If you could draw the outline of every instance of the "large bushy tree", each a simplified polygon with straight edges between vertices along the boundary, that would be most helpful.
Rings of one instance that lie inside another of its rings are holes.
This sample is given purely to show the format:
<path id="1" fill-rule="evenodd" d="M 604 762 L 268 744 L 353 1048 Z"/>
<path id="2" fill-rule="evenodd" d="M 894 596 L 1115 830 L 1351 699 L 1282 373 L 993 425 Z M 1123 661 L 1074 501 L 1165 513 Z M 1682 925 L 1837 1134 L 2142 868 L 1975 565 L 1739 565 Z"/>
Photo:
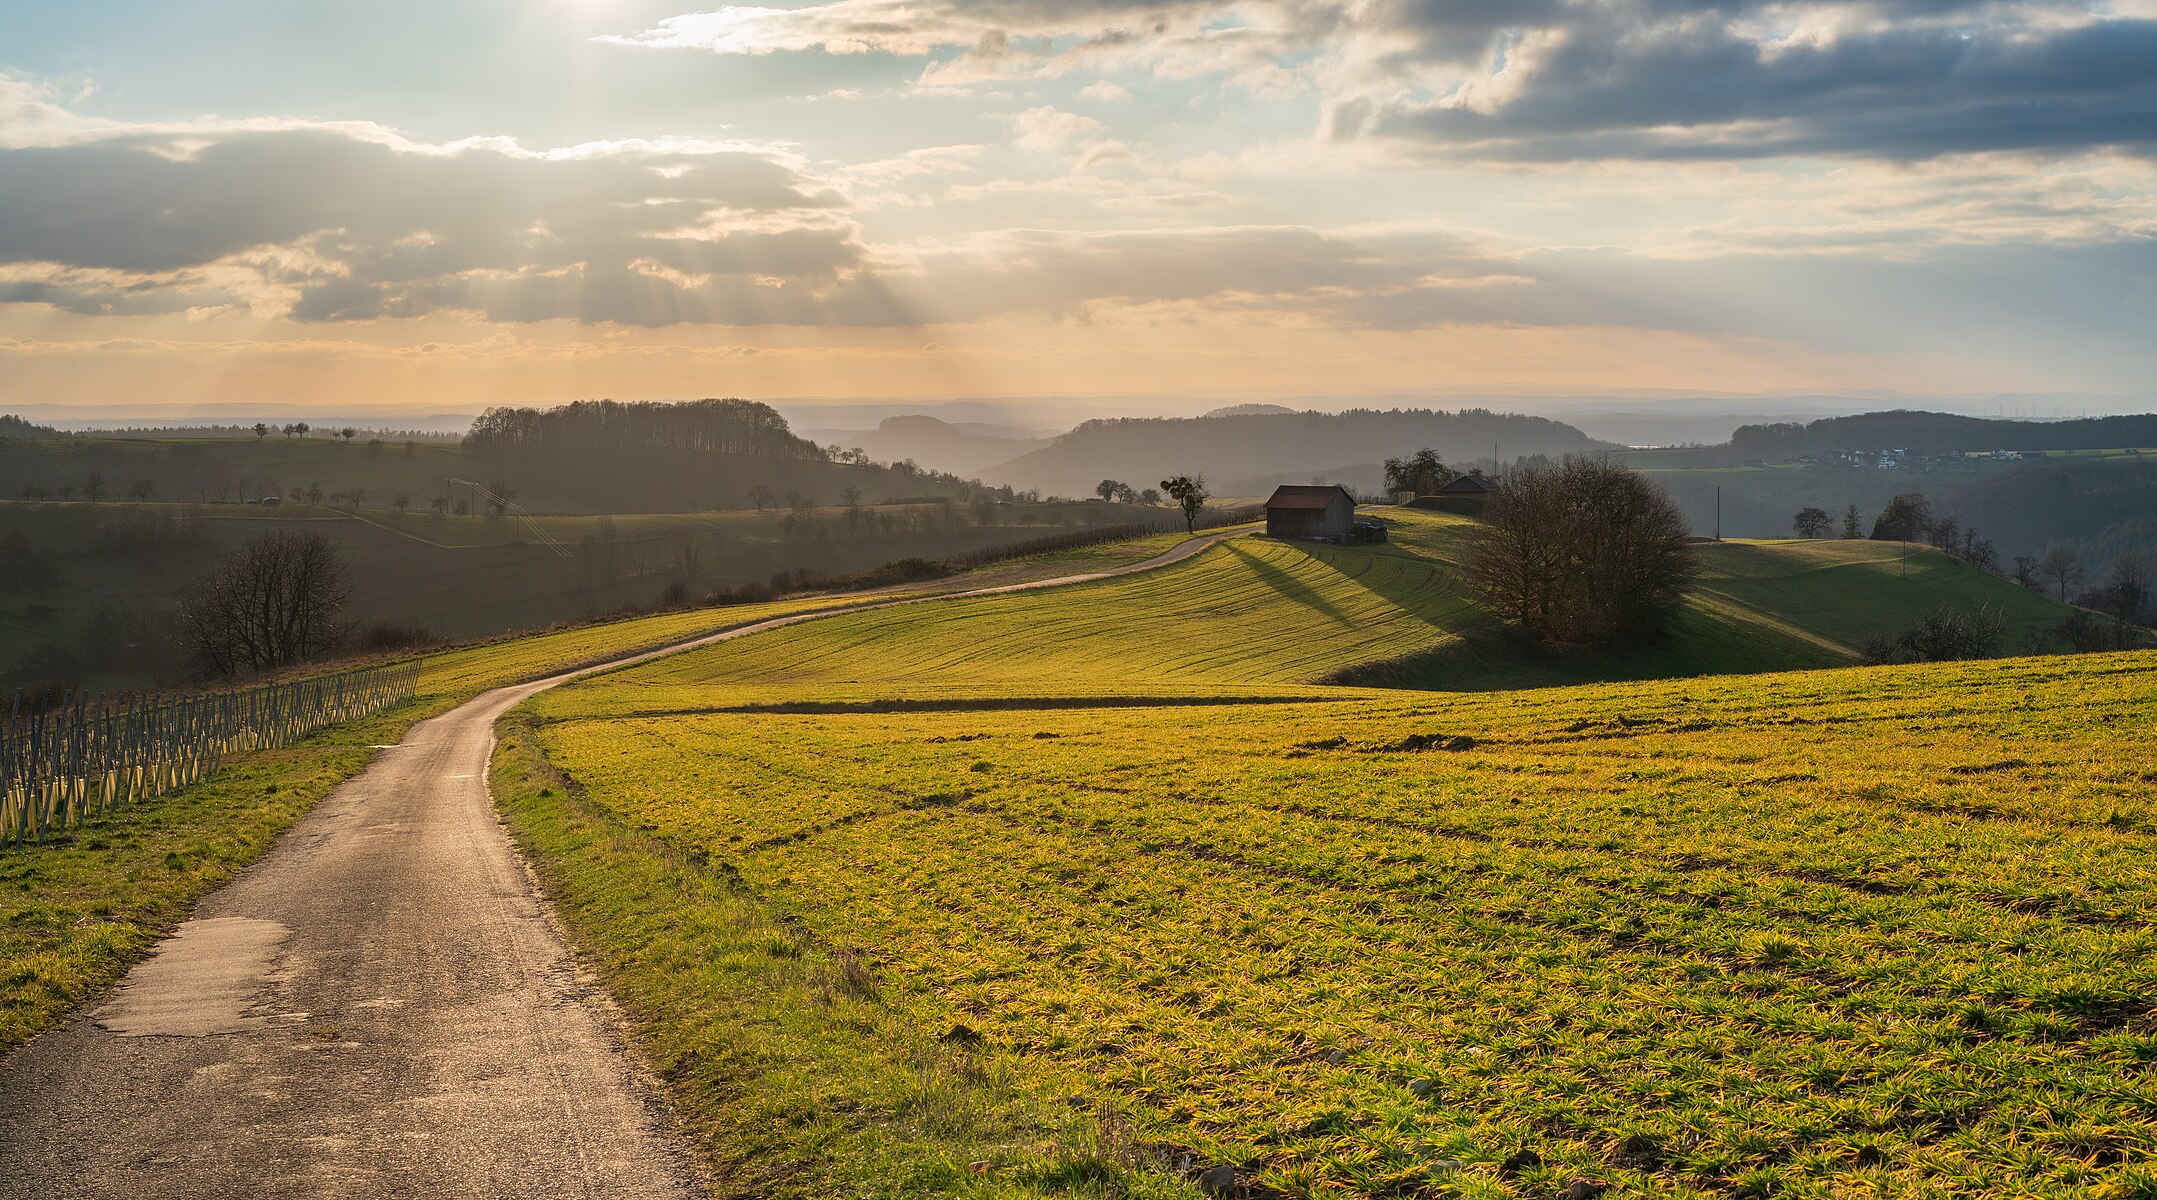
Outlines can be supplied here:
<path id="1" fill-rule="evenodd" d="M 1469 582 L 1483 606 L 1539 641 L 1554 646 L 1605 646 L 1666 631 L 1696 577 L 1686 520 L 1667 494 L 1637 473 L 1606 459 L 1576 456 L 1551 464 L 1525 466 L 1510 472 L 1487 503 L 1467 561 Z"/>

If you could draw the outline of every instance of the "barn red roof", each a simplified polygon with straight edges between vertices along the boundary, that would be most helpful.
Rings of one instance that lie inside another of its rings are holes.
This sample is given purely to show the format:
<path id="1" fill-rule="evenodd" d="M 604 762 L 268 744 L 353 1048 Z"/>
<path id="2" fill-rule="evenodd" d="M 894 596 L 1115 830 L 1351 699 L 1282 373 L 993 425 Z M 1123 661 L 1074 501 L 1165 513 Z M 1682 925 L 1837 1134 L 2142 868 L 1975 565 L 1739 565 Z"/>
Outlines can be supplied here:
<path id="1" fill-rule="evenodd" d="M 1325 509 L 1337 495 L 1349 499 L 1353 504 L 1353 498 L 1339 485 L 1283 485 L 1278 487 L 1266 504 L 1267 509 Z"/>

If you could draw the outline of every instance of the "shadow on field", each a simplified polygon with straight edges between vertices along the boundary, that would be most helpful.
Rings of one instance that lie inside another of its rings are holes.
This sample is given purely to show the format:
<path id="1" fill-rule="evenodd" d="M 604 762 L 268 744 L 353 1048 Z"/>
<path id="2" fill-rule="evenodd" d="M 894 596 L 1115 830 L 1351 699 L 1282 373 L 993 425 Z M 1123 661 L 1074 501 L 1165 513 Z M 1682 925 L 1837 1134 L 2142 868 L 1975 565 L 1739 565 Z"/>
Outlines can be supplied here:
<path id="1" fill-rule="evenodd" d="M 791 701 L 625 711 L 618 716 L 639 719 L 703 715 L 742 714 L 864 714 L 906 712 L 1014 711 L 1101 708 L 1232 706 L 1268 704 L 1327 704 L 1353 698 L 1305 694 L 1301 695 L 1234 695 L 1146 696 L 1118 695 L 1060 697 L 1023 696 L 923 698 L 887 698 L 856 701 Z"/>
<path id="2" fill-rule="evenodd" d="M 1354 623 L 1324 598 L 1317 590 L 1297 579 L 1288 571 L 1251 550 L 1232 544 L 1232 549 L 1243 558 L 1244 564 L 1258 580 L 1271 587 L 1285 599 L 1322 615 L 1341 627 L 1352 627 Z"/>

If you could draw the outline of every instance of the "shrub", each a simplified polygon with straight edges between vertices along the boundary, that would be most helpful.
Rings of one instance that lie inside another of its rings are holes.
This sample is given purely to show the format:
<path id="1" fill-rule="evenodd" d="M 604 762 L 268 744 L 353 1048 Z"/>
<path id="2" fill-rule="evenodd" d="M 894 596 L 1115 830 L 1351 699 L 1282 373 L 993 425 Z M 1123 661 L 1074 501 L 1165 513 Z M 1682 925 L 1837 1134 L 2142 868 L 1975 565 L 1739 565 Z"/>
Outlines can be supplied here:
<path id="1" fill-rule="evenodd" d="M 2107 618 L 2078 607 L 2054 630 L 2058 639 L 2076 653 L 2115 651 L 2141 648 L 2149 642 L 2149 633 L 2117 617 Z"/>
<path id="2" fill-rule="evenodd" d="M 2002 638 L 2004 624 L 1997 611 L 1987 608 L 1974 613 L 1943 608 L 1918 625 L 1895 636 L 1875 639 L 1865 650 L 1865 661 L 1875 665 L 1957 661 L 1989 657 L 1995 654 Z"/>

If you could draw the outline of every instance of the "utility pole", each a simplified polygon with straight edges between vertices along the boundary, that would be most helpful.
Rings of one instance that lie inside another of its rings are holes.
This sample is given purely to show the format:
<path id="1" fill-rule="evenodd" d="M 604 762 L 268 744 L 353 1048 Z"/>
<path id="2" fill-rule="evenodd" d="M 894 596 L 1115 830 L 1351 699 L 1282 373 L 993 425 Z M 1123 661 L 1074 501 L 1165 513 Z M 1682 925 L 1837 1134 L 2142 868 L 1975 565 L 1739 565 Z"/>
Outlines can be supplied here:
<path id="1" fill-rule="evenodd" d="M 1722 539 L 1722 510 L 1721 499 L 1722 489 L 1721 485 L 1715 485 L 1715 540 L 1719 543 Z"/>

